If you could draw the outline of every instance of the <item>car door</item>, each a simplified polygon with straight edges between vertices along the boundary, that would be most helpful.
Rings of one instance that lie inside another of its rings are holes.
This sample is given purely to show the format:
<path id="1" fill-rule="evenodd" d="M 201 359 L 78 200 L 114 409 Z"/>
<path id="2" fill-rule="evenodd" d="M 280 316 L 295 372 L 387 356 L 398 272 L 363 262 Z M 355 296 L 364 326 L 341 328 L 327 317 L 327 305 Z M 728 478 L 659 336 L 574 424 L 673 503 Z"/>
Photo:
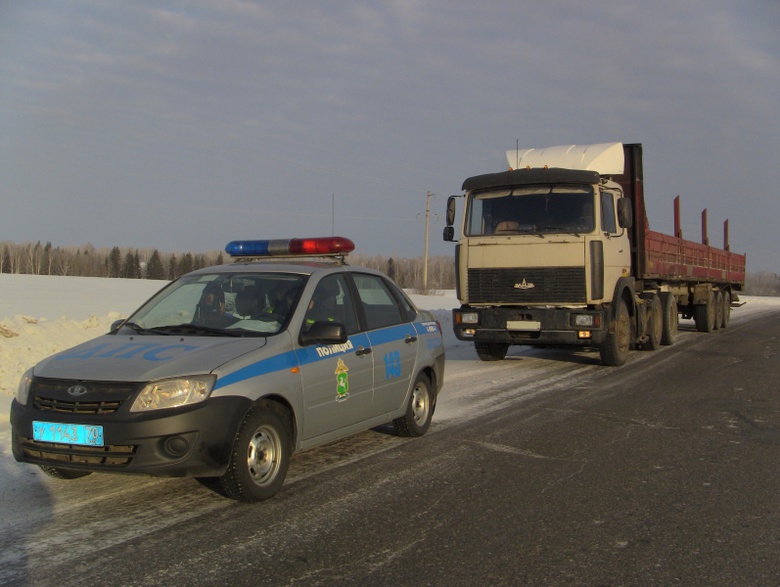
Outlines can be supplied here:
<path id="1" fill-rule="evenodd" d="M 303 392 L 304 414 L 301 437 L 304 442 L 319 436 L 330 434 L 338 436 L 337 431 L 368 419 L 372 412 L 373 372 L 373 358 L 369 339 L 365 332 L 358 332 L 358 323 L 354 304 L 343 274 L 327 275 L 320 281 L 309 299 L 300 301 L 308 306 L 302 329 L 310 328 L 316 321 L 340 322 L 345 325 L 348 335 L 347 343 L 340 344 L 316 344 L 295 349 L 299 361 Z"/>
<path id="2" fill-rule="evenodd" d="M 393 292 L 394 286 L 377 274 L 356 273 L 352 274 L 373 354 L 374 382 L 374 393 L 373 414 L 378 415 L 390 412 L 402 406 L 408 390 L 413 372 L 419 342 L 415 328 L 410 322 L 409 309 L 403 305 L 403 297 Z"/>

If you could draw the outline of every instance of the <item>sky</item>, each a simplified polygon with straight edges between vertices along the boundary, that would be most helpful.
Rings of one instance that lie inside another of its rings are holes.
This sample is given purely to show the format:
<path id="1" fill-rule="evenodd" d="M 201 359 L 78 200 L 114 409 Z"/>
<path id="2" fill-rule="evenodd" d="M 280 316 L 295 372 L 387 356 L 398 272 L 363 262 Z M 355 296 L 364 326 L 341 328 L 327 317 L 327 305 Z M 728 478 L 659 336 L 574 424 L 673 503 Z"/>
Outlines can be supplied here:
<path id="1" fill-rule="evenodd" d="M 780 161 L 780 5 L 776 0 L 560 0 L 532 1 L 412 0 L 355 2 L 203 0 L 182 1 L 0 0 L 0 241 L 151 248 L 167 252 L 221 250 L 229 240 L 341 235 L 354 239 L 358 254 L 416 258 L 425 252 L 426 206 L 429 202 L 429 255 L 454 255 L 454 246 L 441 240 L 446 200 L 469 176 L 506 170 L 505 150 L 618 141 L 643 143 L 646 201 L 651 229 L 673 232 L 673 197 L 681 195 L 683 237 L 701 240 L 701 210 L 707 208 L 710 243 L 722 247 L 722 222 L 728 218 L 731 250 L 748 254 L 748 272 L 780 271 L 778 224 L 780 210 L 776 174 Z"/>

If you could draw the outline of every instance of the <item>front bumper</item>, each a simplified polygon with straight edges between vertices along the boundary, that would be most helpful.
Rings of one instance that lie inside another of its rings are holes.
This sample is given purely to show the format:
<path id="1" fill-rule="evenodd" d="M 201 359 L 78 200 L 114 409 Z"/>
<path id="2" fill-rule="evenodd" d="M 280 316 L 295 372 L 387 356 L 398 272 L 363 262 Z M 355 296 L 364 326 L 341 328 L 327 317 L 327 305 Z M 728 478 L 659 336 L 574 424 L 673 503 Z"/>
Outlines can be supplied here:
<path id="1" fill-rule="evenodd" d="M 216 397 L 186 408 L 177 408 L 140 413 L 118 412 L 111 414 L 95 414 L 83 415 L 38 409 L 34 398 L 30 397 L 25 407 L 14 400 L 11 407 L 12 449 L 16 461 L 62 468 L 97 472 L 138 473 L 159 476 L 220 476 L 226 470 L 237 429 L 252 404 L 249 399 L 238 397 Z M 66 424 L 84 424 L 103 427 L 104 445 L 99 447 L 85 446 L 37 441 L 33 439 L 33 420 Z"/>
<path id="2" fill-rule="evenodd" d="M 498 343 L 513 345 L 595 347 L 603 343 L 607 335 L 607 323 L 604 311 L 591 309 L 558 307 L 552 308 L 538 308 L 503 306 L 499 307 L 463 307 L 453 310 L 453 327 L 455 335 L 459 340 L 475 342 Z M 594 324 L 585 326 L 576 325 L 576 316 L 590 316 Z M 474 315 L 478 315 L 476 322 L 467 323 L 462 320 L 464 314 Z"/>

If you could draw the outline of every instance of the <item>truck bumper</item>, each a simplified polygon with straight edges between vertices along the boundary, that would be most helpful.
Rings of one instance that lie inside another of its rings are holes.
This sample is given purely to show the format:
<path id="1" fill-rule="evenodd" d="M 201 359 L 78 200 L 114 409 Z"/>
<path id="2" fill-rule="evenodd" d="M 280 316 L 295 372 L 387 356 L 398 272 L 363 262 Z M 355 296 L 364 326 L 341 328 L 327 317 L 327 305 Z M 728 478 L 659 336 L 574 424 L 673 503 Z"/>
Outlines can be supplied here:
<path id="1" fill-rule="evenodd" d="M 603 343 L 606 337 L 608 324 L 603 311 L 583 308 L 557 308 L 493 307 L 462 307 L 453 311 L 453 326 L 455 335 L 459 340 L 477 342 L 487 342 L 514 345 L 595 347 Z"/>

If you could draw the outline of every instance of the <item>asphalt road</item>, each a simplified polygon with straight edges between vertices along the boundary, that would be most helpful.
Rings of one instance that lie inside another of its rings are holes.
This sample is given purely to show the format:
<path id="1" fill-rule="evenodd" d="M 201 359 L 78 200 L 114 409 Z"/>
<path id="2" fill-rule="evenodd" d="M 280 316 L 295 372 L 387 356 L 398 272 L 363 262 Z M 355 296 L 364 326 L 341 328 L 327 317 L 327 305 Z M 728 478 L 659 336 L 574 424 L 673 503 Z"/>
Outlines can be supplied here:
<path id="1" fill-rule="evenodd" d="M 229 502 L 192 480 L 93 476 L 70 483 L 56 495 L 46 490 L 29 498 L 48 505 L 14 536 L 0 536 L 0 583 L 38 585 L 448 585 L 780 585 L 780 359 L 780 313 L 774 311 L 709 335 L 684 332 L 683 341 L 664 352 L 635 354 L 621 369 L 570 364 L 547 393 L 509 395 L 498 410 L 434 427 L 423 439 L 403 440 L 385 430 L 374 431 L 295 458 L 287 484 L 272 501 L 250 506 Z M 568 364 L 560 350 L 510 358 L 500 368 L 521 370 L 546 361 Z"/>

